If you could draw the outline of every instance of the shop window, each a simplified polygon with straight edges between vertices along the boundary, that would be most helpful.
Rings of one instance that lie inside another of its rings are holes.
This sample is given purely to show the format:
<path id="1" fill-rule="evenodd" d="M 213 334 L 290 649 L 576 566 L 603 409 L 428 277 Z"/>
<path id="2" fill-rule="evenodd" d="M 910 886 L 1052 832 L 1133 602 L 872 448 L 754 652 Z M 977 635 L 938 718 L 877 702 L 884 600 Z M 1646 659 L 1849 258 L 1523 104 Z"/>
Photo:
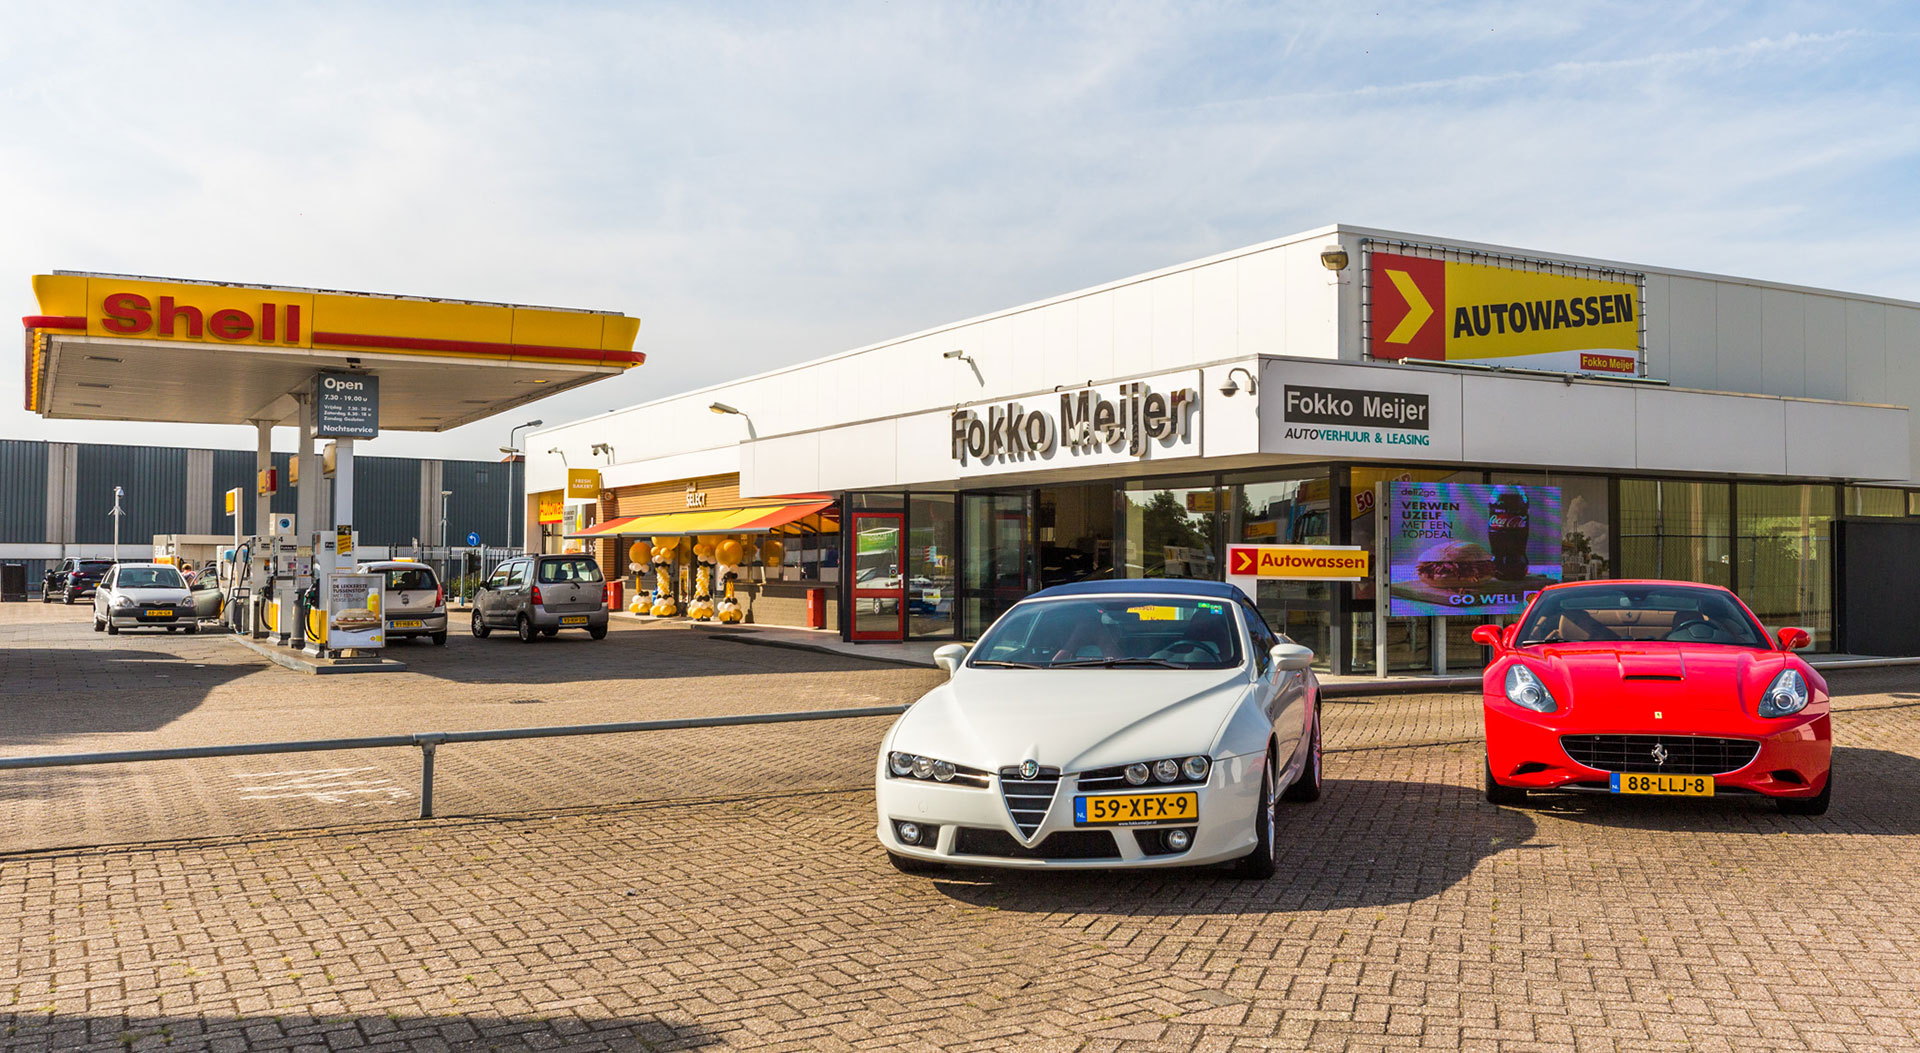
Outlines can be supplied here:
<path id="1" fill-rule="evenodd" d="M 1614 560 L 1609 525 L 1609 503 L 1607 479 L 1599 476 L 1584 476 L 1549 473 L 1496 473 L 1490 478 L 1495 485 L 1508 484 L 1529 487 L 1554 487 L 1561 491 L 1561 529 L 1562 581 L 1577 581 L 1611 578 Z"/>
<path id="2" fill-rule="evenodd" d="M 1115 531 L 1114 520 L 1114 486 L 1109 483 L 1042 488 L 1036 493 L 1034 526 L 1040 588 L 1112 576 Z"/>
<path id="3" fill-rule="evenodd" d="M 1210 477 L 1127 482 L 1124 492 L 1123 519 L 1125 554 L 1120 575 L 1130 578 L 1191 578 L 1218 579 L 1217 508 L 1220 494 Z"/>
<path id="4" fill-rule="evenodd" d="M 1451 645 L 1457 631 L 1470 632 L 1478 618 L 1388 617 L 1385 622 L 1388 672 L 1429 672 L 1434 666 L 1433 633 L 1435 621 L 1447 625 L 1449 668 L 1479 665 L 1480 653 L 1477 645 L 1458 648 Z M 1355 467 L 1351 469 L 1350 499 L 1344 513 L 1349 516 L 1350 543 L 1374 551 L 1376 532 L 1376 485 L 1394 482 L 1484 483 L 1485 472 L 1418 468 L 1380 467 Z M 1348 668 L 1354 673 L 1375 671 L 1375 589 L 1371 580 L 1354 584 Z"/>
<path id="5" fill-rule="evenodd" d="M 1736 544 L 1738 592 L 1769 629 L 1794 625 L 1812 633 L 1814 650 L 1830 650 L 1832 643 L 1832 520 L 1834 516 L 1834 489 L 1826 485 L 1800 485 L 1742 484 L 1738 486 Z"/>
<path id="6" fill-rule="evenodd" d="M 1910 491 L 1908 494 L 1908 515 L 1913 516 L 1920 517 L 1920 491 Z"/>
<path id="7" fill-rule="evenodd" d="M 1731 586 L 1732 559 L 1729 511 L 1732 490 L 1728 484 L 1687 481 L 1626 479 L 1619 482 L 1619 577 L 1683 580 Z"/>
<path id="8" fill-rule="evenodd" d="M 916 494 L 910 498 L 908 519 L 907 566 L 908 635 L 916 637 L 945 637 L 954 635 L 958 595 L 955 576 L 957 565 L 955 496 L 948 494 Z"/>
<path id="9" fill-rule="evenodd" d="M 1228 476 L 1221 490 L 1222 533 L 1227 543 L 1274 544 L 1329 544 L 1332 530 L 1331 477 L 1325 466 Z M 1336 586 L 1330 582 L 1261 580 L 1254 583 L 1254 603 L 1270 626 L 1314 651 L 1316 667 L 1326 668 L 1331 657 L 1332 618 Z"/>
<path id="10" fill-rule="evenodd" d="M 1908 514 L 1909 495 L 1903 491 L 1889 488 L 1847 487 L 1845 491 L 1845 514 L 1850 516 L 1869 517 L 1900 517 Z"/>

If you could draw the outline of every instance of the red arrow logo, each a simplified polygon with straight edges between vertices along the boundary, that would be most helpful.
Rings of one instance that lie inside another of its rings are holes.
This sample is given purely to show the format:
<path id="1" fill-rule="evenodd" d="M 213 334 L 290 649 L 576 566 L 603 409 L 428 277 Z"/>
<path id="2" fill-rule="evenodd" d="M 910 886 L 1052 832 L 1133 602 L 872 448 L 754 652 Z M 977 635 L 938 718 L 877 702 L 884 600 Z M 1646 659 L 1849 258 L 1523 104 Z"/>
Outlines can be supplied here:
<path id="1" fill-rule="evenodd" d="M 1251 575 L 1256 574 L 1257 550 L 1242 548 L 1234 548 L 1229 550 L 1230 562 L 1230 569 L 1229 573 L 1237 575 Z"/>

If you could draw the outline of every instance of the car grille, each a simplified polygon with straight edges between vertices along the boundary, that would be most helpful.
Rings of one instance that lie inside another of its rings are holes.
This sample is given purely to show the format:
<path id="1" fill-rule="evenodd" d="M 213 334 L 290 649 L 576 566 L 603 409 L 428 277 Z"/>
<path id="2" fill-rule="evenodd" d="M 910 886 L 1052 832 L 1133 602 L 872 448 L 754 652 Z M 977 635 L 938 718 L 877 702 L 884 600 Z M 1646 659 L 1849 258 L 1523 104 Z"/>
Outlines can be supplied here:
<path id="1" fill-rule="evenodd" d="M 1055 794 L 1060 778 L 1060 770 L 1054 767 L 1041 767 L 1036 777 L 1032 779 L 1022 778 L 1018 767 L 1001 767 L 999 774 L 1002 792 L 1011 817 L 1023 836 L 1031 837 L 1043 820 Z"/>
<path id="2" fill-rule="evenodd" d="M 1626 735 L 1568 735 L 1561 737 L 1561 745 L 1571 759 L 1585 766 L 1607 772 L 1701 775 L 1716 775 L 1734 771 L 1752 762 L 1760 746 L 1757 740 L 1692 736 Z M 1656 746 L 1664 755 L 1664 764 L 1656 759 Z"/>
<path id="3" fill-rule="evenodd" d="M 1100 859 L 1119 858 L 1119 853 L 1113 835 L 1107 831 L 1062 831 L 1051 834 L 1032 848 L 1025 847 L 1004 831 L 960 826 L 955 832 L 954 854 L 1025 859 Z"/>

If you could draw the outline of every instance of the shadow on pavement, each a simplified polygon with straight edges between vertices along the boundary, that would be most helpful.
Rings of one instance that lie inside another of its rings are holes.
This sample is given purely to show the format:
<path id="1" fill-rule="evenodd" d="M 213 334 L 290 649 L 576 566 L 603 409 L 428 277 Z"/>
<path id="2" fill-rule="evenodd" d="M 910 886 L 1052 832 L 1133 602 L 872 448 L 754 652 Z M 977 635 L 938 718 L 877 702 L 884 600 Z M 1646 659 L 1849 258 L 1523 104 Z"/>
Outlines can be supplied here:
<path id="1" fill-rule="evenodd" d="M 1825 816 L 1791 816 L 1781 814 L 1773 801 L 1751 795 L 1690 799 L 1575 794 L 1534 796 L 1520 809 L 1567 820 L 1619 828 L 1669 832 L 1777 834 L 1786 833 L 1838 833 L 1904 836 L 1920 834 L 1920 814 L 1907 803 L 1920 799 L 1920 759 L 1893 751 L 1853 747 L 1834 748 L 1834 796 L 1830 810 Z"/>
<path id="2" fill-rule="evenodd" d="M 574 1015 L 572 1011 L 530 1014 L 522 1018 L 449 1013 L 423 1016 L 396 1013 L 315 1015 L 281 1011 L 256 1017 L 117 1015 L 81 1016 L 14 1007 L 0 1012 L 5 1037 L 0 1045 L 11 1053 L 38 1051 L 147 1049 L 162 1050 L 235 1049 L 255 1050 L 359 1048 L 440 1050 L 458 1053 L 469 1051 L 523 1049 L 603 1049 L 690 1050 L 721 1043 L 723 1035 L 697 1024 L 674 1023 L 643 1016 L 596 1019 Z M 450 995 L 466 986 L 456 984 Z"/>
<path id="3" fill-rule="evenodd" d="M 256 672 L 256 667 L 220 662 L 199 663 L 175 653 L 142 649 L 69 647 L 46 648 L 0 647 L 0 746 L 27 745 L 74 735 L 150 731 L 166 725 L 200 705 L 213 689 Z M 84 686 L 86 696 L 75 698 L 68 692 Z"/>
<path id="4" fill-rule="evenodd" d="M 936 889 L 959 902 L 1003 910 L 1038 913 L 1096 913 L 1129 916 L 1214 915 L 1327 910 L 1407 903 L 1430 897 L 1463 880 L 1489 855 L 1526 847 L 1537 826 L 1524 812 L 1487 806 L 1478 789 L 1444 783 L 1329 779 L 1322 800 L 1311 805 L 1283 806 L 1279 873 L 1265 881 L 1241 881 L 1223 867 L 1162 870 L 1055 872 L 956 870 L 934 875 Z"/>

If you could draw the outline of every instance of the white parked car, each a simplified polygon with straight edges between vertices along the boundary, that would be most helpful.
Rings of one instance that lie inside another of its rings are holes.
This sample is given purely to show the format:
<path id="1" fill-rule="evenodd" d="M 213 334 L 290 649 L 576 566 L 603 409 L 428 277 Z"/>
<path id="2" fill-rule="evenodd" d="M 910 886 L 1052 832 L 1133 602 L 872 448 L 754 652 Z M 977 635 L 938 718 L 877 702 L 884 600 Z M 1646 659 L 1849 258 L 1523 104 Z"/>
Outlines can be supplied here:
<path id="1" fill-rule="evenodd" d="M 153 627 L 196 633 L 198 628 L 195 606 L 184 578 L 175 566 L 155 563 L 121 563 L 108 568 L 93 596 L 93 630 L 116 634 L 124 628 Z"/>
<path id="2" fill-rule="evenodd" d="M 1011 607 L 973 646 L 947 645 L 935 653 L 952 678 L 916 702 L 885 735 L 876 764 L 877 835 L 897 868 L 918 872 L 939 864 L 1040 869 L 1189 866 L 1232 861 L 1243 876 L 1265 879 L 1274 872 L 1279 800 L 1312 801 L 1321 791 L 1321 720 L 1311 651 L 1274 633 L 1238 587 L 1212 581 L 1154 579 L 1083 582 L 1046 589 Z"/>

